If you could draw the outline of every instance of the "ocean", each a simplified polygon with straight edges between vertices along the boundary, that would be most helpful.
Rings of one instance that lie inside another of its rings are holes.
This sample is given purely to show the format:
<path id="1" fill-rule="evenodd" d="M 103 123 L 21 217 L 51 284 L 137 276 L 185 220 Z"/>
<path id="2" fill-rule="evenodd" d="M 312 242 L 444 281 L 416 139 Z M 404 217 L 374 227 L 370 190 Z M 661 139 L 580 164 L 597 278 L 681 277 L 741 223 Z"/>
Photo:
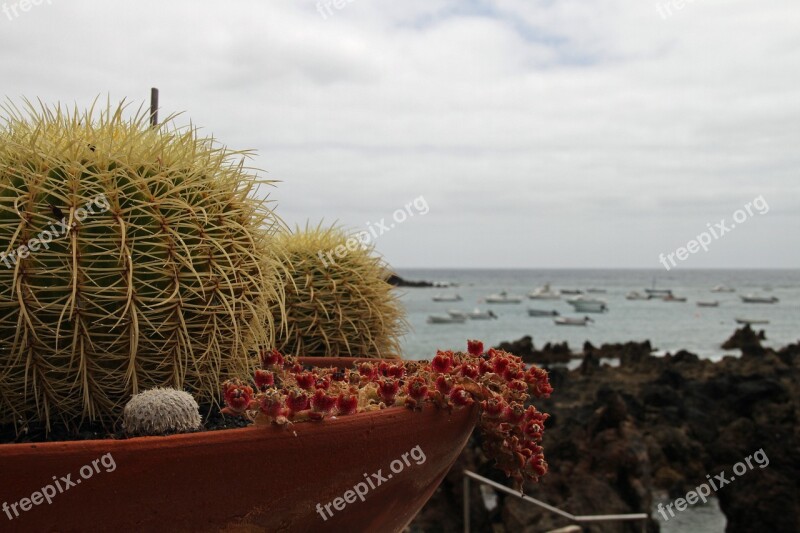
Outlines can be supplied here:
<path id="1" fill-rule="evenodd" d="M 465 349 L 467 339 L 479 339 L 489 346 L 531 335 L 537 348 L 548 342 L 568 342 L 573 351 L 580 351 L 585 340 L 595 344 L 650 340 L 657 354 L 687 349 L 703 358 L 717 360 L 728 354 L 738 355 L 738 350 L 722 350 L 720 346 L 737 328 L 736 318 L 768 320 L 770 324 L 753 326 L 766 332 L 766 346 L 778 347 L 800 341 L 800 270 L 612 270 L 608 269 L 514 270 L 441 269 L 398 269 L 396 273 L 405 279 L 454 283 L 459 286 L 447 288 L 400 288 L 401 299 L 407 310 L 411 330 L 403 341 L 403 356 L 410 359 L 432 358 L 437 349 Z M 653 514 L 665 533 L 692 531 L 696 533 L 722 533 L 725 529 L 725 519 L 716 500 L 712 498 L 708 504 L 691 507 L 669 522 L 661 520 L 654 506 Z M 591 295 L 606 301 L 610 310 L 601 314 L 574 313 L 565 296 L 558 300 L 529 300 L 526 293 L 549 282 L 553 289 L 598 289 L 605 292 Z M 477 308 L 483 311 L 491 309 L 499 318 L 492 320 L 469 320 L 463 324 L 427 324 L 427 316 L 447 314 L 450 308 L 468 312 Z M 527 308 L 558 311 L 563 316 L 590 316 L 595 320 L 586 327 L 557 326 L 551 317 L 528 317 Z M 631 291 L 641 292 L 652 287 L 672 290 L 675 296 L 688 298 L 686 303 L 652 300 L 629 301 L 624 297 Z M 487 305 L 484 300 L 486 296 L 501 291 L 524 298 L 521 304 Z M 780 299 L 776 304 L 744 304 L 739 295 L 752 293 Z M 459 294 L 464 300 L 457 302 L 435 302 L 431 299 L 438 294 Z M 735 289 L 733 293 L 714 293 L 709 289 L 722 284 Z M 719 307 L 697 307 L 697 301 L 719 301 Z"/>
<path id="2" fill-rule="evenodd" d="M 650 340 L 658 354 L 684 349 L 713 360 L 738 352 L 721 350 L 720 345 L 738 328 L 735 318 L 768 320 L 769 324 L 752 326 L 766 331 L 766 346 L 778 347 L 800 341 L 800 270 L 647 270 L 575 269 L 553 270 L 398 269 L 396 273 L 405 279 L 457 283 L 455 288 L 400 288 L 401 299 L 407 310 L 411 329 L 403 341 L 403 356 L 412 359 L 431 358 L 438 349 L 465 349 L 467 339 L 479 339 L 489 346 L 531 335 L 537 348 L 548 342 L 568 342 L 572 350 L 579 351 L 586 340 L 597 346 L 603 343 Z M 609 310 L 601 314 L 575 313 L 564 296 L 559 300 L 529 300 L 526 293 L 549 282 L 553 289 L 598 289 L 606 292 L 589 295 L 606 300 Z M 427 324 L 427 316 L 446 314 L 450 308 L 468 312 L 476 309 L 493 311 L 499 318 L 495 320 L 469 320 L 463 324 Z M 563 316 L 589 316 L 595 321 L 586 327 L 557 326 L 551 317 L 528 317 L 527 308 L 558 311 Z M 631 291 L 643 292 L 654 286 L 658 289 L 670 289 L 676 297 L 687 297 L 687 303 L 665 302 L 657 299 L 633 301 L 624 298 Z M 485 304 L 484 297 L 502 291 L 524 298 L 521 304 Z M 739 295 L 751 293 L 780 299 L 777 304 L 744 304 Z M 458 294 L 464 299 L 459 302 L 435 302 L 431 299 L 438 294 Z M 725 285 L 737 291 L 732 293 L 713 293 L 710 289 L 718 285 Z M 698 307 L 696 301 L 719 300 L 719 307 Z"/>

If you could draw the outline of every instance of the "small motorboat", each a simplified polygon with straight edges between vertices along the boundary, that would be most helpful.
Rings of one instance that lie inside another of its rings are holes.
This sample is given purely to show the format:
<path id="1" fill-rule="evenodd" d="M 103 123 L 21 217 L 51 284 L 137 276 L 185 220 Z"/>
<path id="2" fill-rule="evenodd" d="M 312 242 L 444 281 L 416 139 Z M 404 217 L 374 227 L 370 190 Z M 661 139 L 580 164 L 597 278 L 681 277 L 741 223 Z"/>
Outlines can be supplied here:
<path id="1" fill-rule="evenodd" d="M 451 302 L 462 301 L 462 297 L 458 294 L 438 294 L 433 297 L 433 302 Z"/>
<path id="2" fill-rule="evenodd" d="M 764 319 L 751 319 L 735 318 L 736 323 L 743 325 L 762 325 L 769 324 L 771 321 Z"/>
<path id="3" fill-rule="evenodd" d="M 626 295 L 626 299 L 629 300 L 648 300 L 651 298 L 650 297 L 637 291 L 631 291 Z"/>
<path id="4" fill-rule="evenodd" d="M 490 310 L 484 311 L 481 312 L 479 308 L 475 308 L 473 311 L 467 314 L 468 318 L 472 320 L 481 320 L 496 319 L 499 317 Z"/>
<path id="5" fill-rule="evenodd" d="M 561 288 L 560 293 L 564 295 L 577 295 L 582 294 L 585 292 L 583 290 L 577 289 L 562 289 Z"/>
<path id="6" fill-rule="evenodd" d="M 559 316 L 558 311 L 554 310 L 546 310 L 532 309 L 528 308 L 528 315 L 532 317 L 546 317 Z"/>
<path id="7" fill-rule="evenodd" d="M 661 298 L 672 295 L 672 290 L 668 289 L 645 289 L 645 291 L 650 298 Z"/>
<path id="8" fill-rule="evenodd" d="M 674 296 L 670 291 L 670 294 L 663 296 L 661 299 L 666 302 L 671 302 L 684 303 L 688 300 L 687 299 L 686 297 L 680 297 Z"/>
<path id="9" fill-rule="evenodd" d="M 579 296 L 578 297 L 568 300 L 567 303 L 573 306 L 574 310 L 581 313 L 585 312 L 600 313 L 607 311 L 608 309 L 606 302 L 602 300 L 593 297 Z"/>
<path id="10" fill-rule="evenodd" d="M 554 321 L 556 325 L 579 326 L 586 326 L 589 322 L 593 322 L 592 318 L 586 317 L 579 318 L 563 317 L 554 317 Z"/>
<path id="11" fill-rule="evenodd" d="M 517 304 L 521 303 L 522 299 L 520 296 L 508 295 L 506 291 L 502 291 L 499 293 L 490 295 L 485 298 L 486 303 L 499 304 Z"/>
<path id="12" fill-rule="evenodd" d="M 546 282 L 546 284 L 528 293 L 528 298 L 532 299 L 545 300 L 556 300 L 561 298 L 560 292 L 552 290 L 550 284 Z"/>
<path id="13" fill-rule="evenodd" d="M 449 309 L 447 312 L 451 317 L 456 318 L 463 318 L 466 320 L 468 317 L 467 313 L 459 310 L 453 309 Z"/>
<path id="14" fill-rule="evenodd" d="M 697 301 L 697 306 L 700 307 L 704 307 L 708 308 L 713 307 L 718 307 L 720 302 L 716 301 Z"/>
<path id="15" fill-rule="evenodd" d="M 773 304 L 779 302 L 778 298 L 774 296 L 767 297 L 750 294 L 748 295 L 742 295 L 741 298 L 744 303 L 767 304 Z"/>
<path id="16" fill-rule="evenodd" d="M 607 293 L 607 289 L 594 288 L 590 288 L 586 290 L 587 293 L 592 294 L 603 294 Z"/>
<path id="17" fill-rule="evenodd" d="M 455 317 L 450 315 L 430 315 L 427 319 L 427 323 L 432 324 L 461 324 L 465 323 L 467 319 L 466 316 Z"/>
<path id="18" fill-rule="evenodd" d="M 727 286 L 725 285 L 717 285 L 710 290 L 710 291 L 716 293 L 730 293 L 735 292 L 735 289 Z"/>

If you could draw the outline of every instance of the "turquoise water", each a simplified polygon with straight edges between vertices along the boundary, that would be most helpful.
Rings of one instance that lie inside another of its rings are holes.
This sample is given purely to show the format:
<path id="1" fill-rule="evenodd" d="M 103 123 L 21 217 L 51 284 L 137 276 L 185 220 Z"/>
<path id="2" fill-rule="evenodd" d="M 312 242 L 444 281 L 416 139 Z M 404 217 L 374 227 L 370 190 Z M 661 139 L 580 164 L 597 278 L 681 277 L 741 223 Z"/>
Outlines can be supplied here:
<path id="1" fill-rule="evenodd" d="M 457 288 L 400 288 L 412 329 L 403 342 L 405 358 L 429 358 L 439 349 L 463 348 L 468 338 L 482 339 L 489 346 L 531 334 L 537 348 L 548 342 L 567 341 L 573 349 L 579 350 L 586 339 L 596 345 L 601 343 L 650 340 L 659 352 L 686 349 L 706 358 L 719 359 L 726 353 L 719 346 L 737 328 L 734 318 L 767 319 L 770 324 L 754 326 L 766 331 L 768 346 L 778 347 L 800 340 L 800 270 L 608 270 L 476 270 L 398 269 L 398 274 L 405 279 L 456 282 Z M 548 282 L 555 289 L 605 289 L 607 293 L 593 295 L 607 301 L 609 312 L 589 315 L 596 321 L 587 327 L 556 326 L 550 317 L 534 318 L 528 316 L 527 308 L 552 309 L 565 316 L 585 316 L 575 314 L 564 298 L 552 301 L 527 299 L 527 293 Z M 469 320 L 463 324 L 432 325 L 425 322 L 430 314 L 446 314 L 448 309 L 471 311 L 476 307 L 485 310 L 490 309 L 500 317 L 496 320 Z M 675 295 L 688 297 L 687 303 L 665 302 L 660 300 L 628 301 L 624 295 L 633 290 L 641 292 L 653 286 L 654 279 L 656 288 L 671 289 Z M 482 299 L 501 290 L 524 297 L 521 304 L 486 305 Z M 779 304 L 743 304 L 738 295 L 748 293 L 779 297 Z M 440 293 L 459 293 L 464 301 L 441 303 L 432 301 L 432 297 Z M 722 284 L 735 288 L 735 293 L 711 293 L 710 288 Z M 696 305 L 697 300 L 717 300 L 721 304 L 716 308 L 701 308 Z"/>

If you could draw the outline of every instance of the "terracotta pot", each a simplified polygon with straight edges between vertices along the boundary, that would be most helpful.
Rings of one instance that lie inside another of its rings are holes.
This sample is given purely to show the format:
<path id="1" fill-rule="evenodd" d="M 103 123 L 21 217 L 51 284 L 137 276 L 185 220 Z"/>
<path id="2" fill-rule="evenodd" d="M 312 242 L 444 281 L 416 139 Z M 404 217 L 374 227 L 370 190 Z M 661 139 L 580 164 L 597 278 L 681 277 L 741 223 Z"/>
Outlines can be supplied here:
<path id="1" fill-rule="evenodd" d="M 12 520 L 0 509 L 0 531 L 265 531 L 401 531 L 424 505 L 464 447 L 477 421 L 476 407 L 449 412 L 429 406 L 419 413 L 399 407 L 338 418 L 329 418 L 319 423 L 298 423 L 285 428 L 266 426 L 148 438 L 0 445 L 0 506 L 6 501 Z M 24 512 L 17 504 L 18 518 L 11 505 L 57 481 L 64 491 Z M 335 365 L 349 365 L 351 361 L 336 359 Z M 66 475 L 76 485 L 66 488 Z M 95 469 L 90 465 L 105 456 Z M 309 363 L 324 366 L 321 359 Z"/>

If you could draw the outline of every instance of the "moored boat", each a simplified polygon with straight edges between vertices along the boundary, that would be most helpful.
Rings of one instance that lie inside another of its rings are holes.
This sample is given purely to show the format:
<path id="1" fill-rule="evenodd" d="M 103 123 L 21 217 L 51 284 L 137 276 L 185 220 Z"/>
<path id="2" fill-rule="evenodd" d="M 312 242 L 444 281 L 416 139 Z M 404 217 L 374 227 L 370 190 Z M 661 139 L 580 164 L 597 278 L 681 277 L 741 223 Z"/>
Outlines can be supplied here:
<path id="1" fill-rule="evenodd" d="M 746 295 L 741 295 L 740 297 L 744 303 L 770 304 L 773 304 L 779 302 L 778 298 L 774 296 L 767 297 L 750 294 Z"/>
<path id="2" fill-rule="evenodd" d="M 450 302 L 461 301 L 462 297 L 458 294 L 438 294 L 433 297 L 433 302 Z"/>
<path id="3" fill-rule="evenodd" d="M 546 284 L 528 293 L 528 298 L 532 299 L 547 300 L 555 300 L 560 299 L 561 295 L 558 291 L 552 290 L 550 284 L 546 282 Z"/>
<path id="4" fill-rule="evenodd" d="M 589 323 L 594 321 L 588 317 L 577 318 L 567 317 L 559 317 L 554 318 L 555 325 L 581 326 L 585 326 Z"/>
<path id="5" fill-rule="evenodd" d="M 581 312 L 601 313 L 607 311 L 608 309 L 606 302 L 602 300 L 593 297 L 579 296 L 569 300 L 566 302 L 571 305 L 576 312 Z"/>
<path id="6" fill-rule="evenodd" d="M 499 293 L 490 295 L 485 298 L 486 303 L 501 304 L 518 304 L 522 302 L 522 297 L 513 295 L 509 295 L 506 291 L 502 291 Z"/>
<path id="7" fill-rule="evenodd" d="M 744 325 L 762 325 L 769 324 L 771 321 L 764 319 L 753 319 L 735 318 L 736 323 Z"/>
<path id="8" fill-rule="evenodd" d="M 697 301 L 697 306 L 700 307 L 717 307 L 719 306 L 719 302 L 717 301 Z"/>
<path id="9" fill-rule="evenodd" d="M 528 315 L 532 317 L 546 317 L 557 316 L 559 315 L 558 311 L 554 310 L 548 310 L 532 309 L 528 308 Z"/>
<path id="10" fill-rule="evenodd" d="M 626 299 L 629 300 L 648 300 L 651 298 L 650 297 L 637 291 L 631 291 L 626 295 Z"/>
<path id="11" fill-rule="evenodd" d="M 717 285 L 711 289 L 710 290 L 711 292 L 720 293 L 730 293 L 735 292 L 735 289 L 725 285 Z"/>
<path id="12" fill-rule="evenodd" d="M 467 313 L 459 310 L 453 309 L 449 309 L 447 312 L 451 317 L 456 318 L 463 318 L 466 320 L 468 317 Z"/>
<path id="13" fill-rule="evenodd" d="M 672 290 L 668 289 L 645 289 L 645 291 L 650 298 L 661 298 L 672 295 Z"/>
<path id="14" fill-rule="evenodd" d="M 466 322 L 466 316 L 462 316 L 456 317 L 449 315 L 429 315 L 426 321 L 430 324 L 462 324 Z"/>
<path id="15" fill-rule="evenodd" d="M 480 320 L 497 319 L 498 317 L 493 311 L 489 310 L 485 311 L 481 311 L 479 308 L 475 308 L 473 311 L 467 314 L 468 317 L 473 320 Z"/>

